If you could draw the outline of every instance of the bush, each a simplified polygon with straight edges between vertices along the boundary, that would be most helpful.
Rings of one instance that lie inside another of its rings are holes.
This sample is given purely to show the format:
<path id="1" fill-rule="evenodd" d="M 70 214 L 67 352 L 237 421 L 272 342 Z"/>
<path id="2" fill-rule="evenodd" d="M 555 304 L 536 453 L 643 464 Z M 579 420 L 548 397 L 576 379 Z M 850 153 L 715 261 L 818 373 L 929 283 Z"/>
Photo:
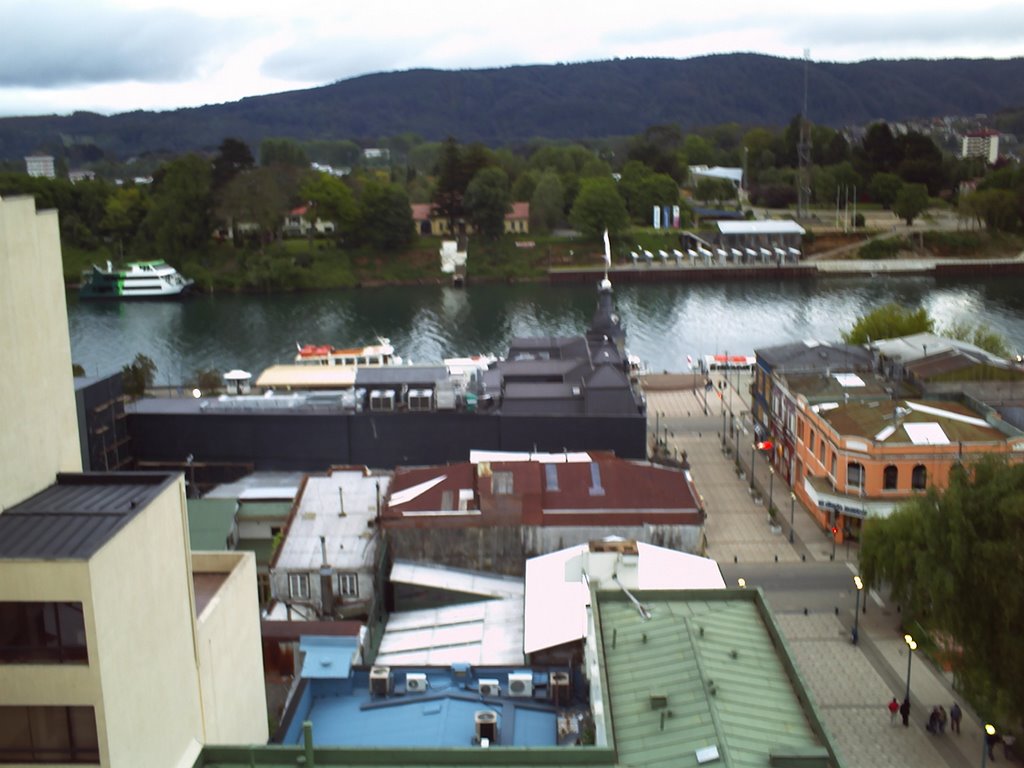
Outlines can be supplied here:
<path id="1" fill-rule="evenodd" d="M 871 240 L 860 248 L 858 252 L 858 258 L 866 260 L 872 260 L 889 259 L 897 257 L 898 253 L 906 247 L 906 242 L 904 238 L 886 238 L 882 239 Z"/>

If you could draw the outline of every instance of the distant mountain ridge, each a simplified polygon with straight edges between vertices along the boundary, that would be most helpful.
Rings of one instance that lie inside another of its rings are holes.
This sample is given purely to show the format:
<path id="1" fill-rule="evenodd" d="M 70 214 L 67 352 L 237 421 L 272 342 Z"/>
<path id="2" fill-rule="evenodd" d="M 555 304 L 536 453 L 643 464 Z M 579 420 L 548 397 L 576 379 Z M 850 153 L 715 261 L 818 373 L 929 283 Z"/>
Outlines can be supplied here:
<path id="1" fill-rule="evenodd" d="M 248 98 L 235 102 L 163 112 L 131 112 L 107 117 L 91 113 L 0 119 L 0 158 L 16 160 L 34 151 L 91 143 L 121 158 L 156 151 L 180 152 L 215 148 L 226 136 L 240 137 L 256 150 L 264 137 L 368 140 L 409 132 L 434 141 L 451 135 L 464 142 L 479 141 L 492 145 L 508 144 L 537 137 L 574 140 L 635 134 L 654 124 L 679 123 L 685 130 L 729 122 L 745 125 L 782 126 L 800 112 L 803 101 L 804 61 L 753 54 L 725 54 L 686 59 L 621 59 L 583 63 L 450 71 L 423 69 L 368 75 L 316 88 Z M 874 60 L 855 63 L 811 62 L 808 77 L 809 116 L 813 122 L 836 127 L 882 119 L 897 121 L 931 116 L 987 113 L 1024 105 L 1024 57 L 1005 60 Z"/>

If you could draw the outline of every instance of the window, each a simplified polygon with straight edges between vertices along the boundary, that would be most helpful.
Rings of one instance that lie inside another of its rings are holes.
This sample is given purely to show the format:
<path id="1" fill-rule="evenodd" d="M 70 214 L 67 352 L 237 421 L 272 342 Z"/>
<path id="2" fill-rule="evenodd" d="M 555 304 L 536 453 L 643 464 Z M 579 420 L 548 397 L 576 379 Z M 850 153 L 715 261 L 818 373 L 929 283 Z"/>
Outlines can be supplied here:
<path id="1" fill-rule="evenodd" d="M 797 437 L 800 442 L 804 442 L 804 421 L 798 418 L 796 422 Z"/>
<path id="2" fill-rule="evenodd" d="M 547 491 L 555 492 L 559 490 L 558 475 L 558 465 L 553 463 L 544 464 L 545 472 L 545 486 Z"/>
<path id="3" fill-rule="evenodd" d="M 358 597 L 359 592 L 358 587 L 358 575 L 355 573 L 337 573 L 337 593 L 342 596 L 347 597 Z"/>
<path id="4" fill-rule="evenodd" d="M 290 598 L 298 600 L 308 600 L 310 596 L 309 578 L 308 574 L 302 573 L 291 573 L 289 576 L 289 594 Z"/>
<path id="5" fill-rule="evenodd" d="M 30 664 L 35 663 L 51 664 L 58 663 L 88 663 L 82 603 L 16 602 L 0 602 L 0 663 Z"/>
<path id="6" fill-rule="evenodd" d="M 834 480 L 836 476 L 837 460 L 837 456 L 834 451 L 831 456 L 830 474 Z"/>
<path id="7" fill-rule="evenodd" d="M 494 472 L 492 476 L 492 493 L 495 495 L 512 495 L 513 491 L 513 474 L 510 472 Z"/>
<path id="8" fill-rule="evenodd" d="M 824 439 L 819 441 L 819 461 L 823 466 L 825 465 L 826 447 Z"/>
<path id="9" fill-rule="evenodd" d="M 0 763 L 74 763 L 99 764 L 98 743 L 94 709 L 86 706 L 0 706 Z"/>
<path id="10" fill-rule="evenodd" d="M 863 489 L 864 485 L 864 470 L 863 465 L 858 462 L 850 462 L 847 465 L 847 486 L 854 488 Z"/>
<path id="11" fill-rule="evenodd" d="M 883 475 L 883 490 L 895 490 L 898 486 L 898 468 L 894 465 L 889 465 L 884 468 Z"/>
<path id="12" fill-rule="evenodd" d="M 924 490 L 927 484 L 927 471 L 925 465 L 918 465 L 913 468 L 911 486 L 913 490 Z"/>

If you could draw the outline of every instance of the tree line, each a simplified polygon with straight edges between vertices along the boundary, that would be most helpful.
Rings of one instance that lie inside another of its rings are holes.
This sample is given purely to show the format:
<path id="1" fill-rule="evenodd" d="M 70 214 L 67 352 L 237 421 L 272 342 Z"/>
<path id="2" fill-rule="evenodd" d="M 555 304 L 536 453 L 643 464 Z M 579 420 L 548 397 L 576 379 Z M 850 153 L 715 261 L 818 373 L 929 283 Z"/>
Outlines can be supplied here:
<path id="1" fill-rule="evenodd" d="M 744 167 L 750 203 L 773 208 L 795 202 L 800 116 L 782 130 L 727 124 L 685 134 L 678 125 L 653 126 L 638 135 L 590 142 L 533 141 L 494 149 L 479 143 L 427 142 L 410 133 L 380 141 L 381 157 L 368 160 L 361 145 L 349 140 L 298 141 L 287 138 L 264 139 L 259 148 L 259 162 L 247 144 L 236 138 L 225 138 L 215 152 L 169 158 L 153 171 L 151 184 L 33 179 L 17 173 L 0 174 L 0 194 L 32 192 L 42 206 L 59 208 L 63 241 L 84 250 L 107 249 L 115 258 L 141 256 L 180 260 L 183 254 L 209 251 L 212 233 L 231 234 L 232 244 L 241 251 L 261 253 L 280 237 L 284 214 L 295 206 L 310 206 L 310 216 L 336 223 L 335 247 L 401 253 L 415 239 L 410 203 L 431 203 L 454 230 L 460 220 L 471 224 L 486 240 L 501 237 L 506 213 L 514 201 L 530 202 L 531 231 L 542 234 L 567 226 L 589 235 L 625 233 L 632 226 L 649 224 L 652 206 L 677 205 L 695 201 L 708 205 L 739 207 L 733 184 L 708 178 L 693 183 L 688 174 L 691 165 Z M 890 209 L 910 222 L 937 196 L 957 204 L 962 214 L 991 229 L 1017 231 L 1024 219 L 1024 172 L 1013 166 L 989 169 L 978 159 L 963 160 L 942 152 L 930 137 L 913 131 L 898 135 L 882 122 L 869 127 L 862 139 L 851 144 L 842 133 L 822 126 L 811 126 L 812 204 L 830 207 L 842 192 Z M 343 176 L 310 169 L 311 162 L 331 165 L 347 174 Z M 980 179 L 974 191 L 960 195 L 961 181 Z"/>

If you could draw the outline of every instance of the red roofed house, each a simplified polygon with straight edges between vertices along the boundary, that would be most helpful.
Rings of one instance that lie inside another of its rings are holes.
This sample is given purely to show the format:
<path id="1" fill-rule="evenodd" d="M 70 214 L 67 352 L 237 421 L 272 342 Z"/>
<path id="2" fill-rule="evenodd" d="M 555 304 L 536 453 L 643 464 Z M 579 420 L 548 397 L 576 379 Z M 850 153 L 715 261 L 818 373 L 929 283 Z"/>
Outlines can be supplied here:
<path id="1" fill-rule="evenodd" d="M 313 229 L 317 235 L 333 234 L 336 228 L 334 221 L 326 221 L 315 216 L 315 207 L 310 204 L 305 204 L 290 210 L 284 221 L 283 232 L 284 236 L 307 236 Z M 311 222 L 311 217 L 316 217 Z"/>
<path id="2" fill-rule="evenodd" d="M 609 453 L 525 454 L 474 451 L 469 462 L 440 466 L 397 469 L 380 519 L 397 558 L 516 575 L 523 574 L 525 559 L 611 535 L 616 535 L 691 553 L 704 551 L 704 514 L 689 473 L 646 463 L 620 459 Z"/>
<path id="3" fill-rule="evenodd" d="M 434 205 L 430 203 L 413 203 L 411 207 L 411 213 L 417 234 L 421 235 L 448 236 L 452 234 L 448 219 L 438 214 Z M 529 202 L 513 202 L 510 211 L 504 215 L 504 233 L 509 234 L 529 234 L 529 224 L 530 206 Z M 476 230 L 471 224 L 463 220 L 458 220 L 456 224 L 457 234 L 473 234 Z"/>

